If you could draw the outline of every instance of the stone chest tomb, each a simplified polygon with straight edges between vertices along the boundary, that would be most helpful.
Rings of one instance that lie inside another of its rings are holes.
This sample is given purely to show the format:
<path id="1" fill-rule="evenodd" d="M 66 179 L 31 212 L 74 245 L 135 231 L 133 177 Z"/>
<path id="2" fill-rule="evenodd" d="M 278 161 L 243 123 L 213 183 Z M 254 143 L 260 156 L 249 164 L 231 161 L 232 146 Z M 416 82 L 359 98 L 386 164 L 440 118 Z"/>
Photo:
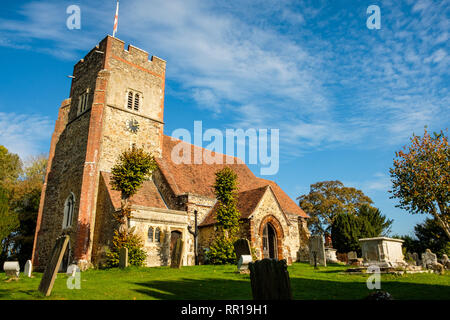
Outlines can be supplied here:
<path id="1" fill-rule="evenodd" d="M 391 238 L 383 237 L 377 237 L 373 238 L 369 238 L 359 239 L 361 246 L 362 252 L 362 256 L 364 260 L 364 265 L 377 265 L 381 267 L 396 267 L 405 264 L 403 255 L 402 250 L 402 246 L 403 240 Z"/>

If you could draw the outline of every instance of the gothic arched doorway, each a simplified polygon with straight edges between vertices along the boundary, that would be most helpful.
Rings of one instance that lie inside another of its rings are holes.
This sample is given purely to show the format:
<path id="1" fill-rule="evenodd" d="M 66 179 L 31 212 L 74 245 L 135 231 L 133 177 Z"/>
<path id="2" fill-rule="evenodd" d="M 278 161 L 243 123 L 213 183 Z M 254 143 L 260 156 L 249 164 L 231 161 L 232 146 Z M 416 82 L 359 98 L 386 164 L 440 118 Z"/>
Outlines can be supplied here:
<path id="1" fill-rule="evenodd" d="M 263 258 L 277 259 L 278 255 L 278 251 L 277 236 L 275 228 L 269 223 L 266 223 L 263 229 L 262 239 L 263 245 Z"/>

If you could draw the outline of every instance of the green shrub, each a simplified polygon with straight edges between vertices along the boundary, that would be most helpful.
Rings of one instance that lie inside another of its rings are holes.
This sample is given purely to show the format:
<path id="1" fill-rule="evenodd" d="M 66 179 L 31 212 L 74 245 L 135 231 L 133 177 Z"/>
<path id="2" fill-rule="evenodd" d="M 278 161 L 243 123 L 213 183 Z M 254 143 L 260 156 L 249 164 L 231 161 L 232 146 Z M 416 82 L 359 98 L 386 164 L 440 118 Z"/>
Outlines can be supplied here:
<path id="1" fill-rule="evenodd" d="M 210 264 L 235 264 L 236 260 L 236 256 L 234 250 L 233 241 L 230 239 L 222 235 L 215 238 L 215 239 L 211 245 L 209 250 L 206 255 Z"/>
<path id="2" fill-rule="evenodd" d="M 144 244 L 142 239 L 137 235 L 132 232 L 126 234 L 120 232 L 116 230 L 114 234 L 112 247 L 108 253 L 107 251 L 107 258 L 106 267 L 119 267 L 120 249 L 124 247 L 128 248 L 128 259 L 129 265 L 138 266 L 144 266 L 147 257 L 147 253 L 143 248 Z"/>

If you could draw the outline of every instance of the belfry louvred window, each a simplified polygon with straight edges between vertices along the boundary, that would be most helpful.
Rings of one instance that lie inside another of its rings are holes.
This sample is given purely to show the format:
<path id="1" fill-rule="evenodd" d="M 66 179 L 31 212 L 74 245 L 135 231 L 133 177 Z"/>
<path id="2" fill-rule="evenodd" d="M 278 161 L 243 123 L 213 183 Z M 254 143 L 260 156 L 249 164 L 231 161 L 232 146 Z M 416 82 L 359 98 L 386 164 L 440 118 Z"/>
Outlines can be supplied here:
<path id="1" fill-rule="evenodd" d="M 140 107 L 142 99 L 142 94 L 137 92 L 132 91 L 134 90 L 129 90 L 127 94 L 127 100 L 126 107 L 131 110 L 138 111 Z"/>
<path id="2" fill-rule="evenodd" d="M 133 93 L 131 92 L 129 92 L 128 95 L 127 105 L 128 109 L 132 109 L 133 105 Z"/>
<path id="3" fill-rule="evenodd" d="M 136 93 L 135 96 L 134 106 L 134 110 L 137 111 L 139 110 L 139 107 L 140 97 L 138 93 Z"/>

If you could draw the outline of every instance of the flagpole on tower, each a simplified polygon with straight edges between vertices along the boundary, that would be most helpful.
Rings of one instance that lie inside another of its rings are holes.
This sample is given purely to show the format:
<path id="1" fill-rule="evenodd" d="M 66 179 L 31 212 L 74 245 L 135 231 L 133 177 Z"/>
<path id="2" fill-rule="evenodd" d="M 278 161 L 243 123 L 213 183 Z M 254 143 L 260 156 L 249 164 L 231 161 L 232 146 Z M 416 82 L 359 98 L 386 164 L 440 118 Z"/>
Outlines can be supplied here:
<path id="1" fill-rule="evenodd" d="M 116 10 L 114 22 L 113 33 L 113 37 L 115 37 L 115 34 L 117 30 L 118 20 L 119 3 L 119 0 L 117 0 Z"/>

